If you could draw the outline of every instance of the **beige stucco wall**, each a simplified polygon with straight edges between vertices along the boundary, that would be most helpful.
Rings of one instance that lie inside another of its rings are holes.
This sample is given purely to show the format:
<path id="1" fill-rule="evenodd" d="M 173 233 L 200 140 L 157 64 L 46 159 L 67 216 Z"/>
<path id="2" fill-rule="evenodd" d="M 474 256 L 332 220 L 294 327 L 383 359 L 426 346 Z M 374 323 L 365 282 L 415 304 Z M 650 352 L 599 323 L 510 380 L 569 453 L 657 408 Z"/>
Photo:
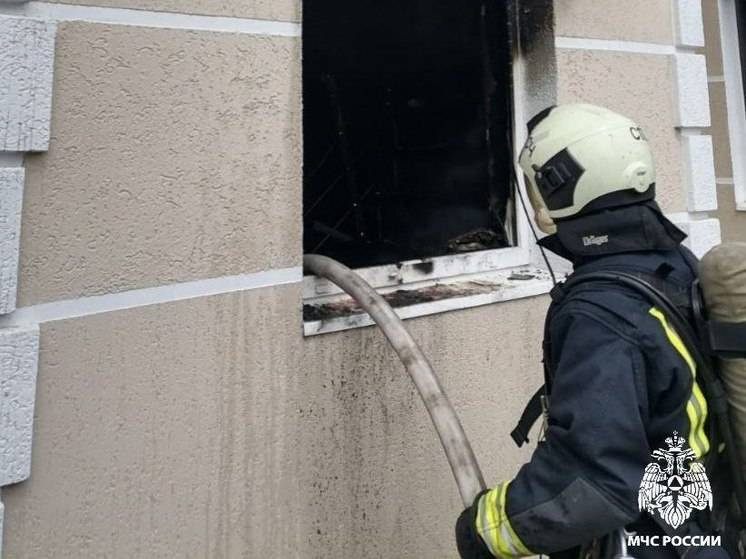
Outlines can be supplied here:
<path id="1" fill-rule="evenodd" d="M 558 69 L 558 99 L 559 103 L 586 102 L 601 105 L 629 116 L 637 121 L 644 129 L 653 149 L 656 162 L 657 178 L 657 196 L 661 205 L 666 211 L 675 212 L 686 210 L 686 193 L 682 184 L 680 140 L 675 127 L 674 104 L 671 96 L 674 89 L 671 60 L 668 56 L 588 50 L 559 49 L 557 53 Z"/>
<path id="2" fill-rule="evenodd" d="M 722 178 L 732 178 L 732 156 L 728 131 L 728 116 L 724 83 L 718 81 L 709 83 L 710 103 L 712 118 L 712 124 L 710 131 L 713 137 L 713 141 L 716 175 Z"/>
<path id="3" fill-rule="evenodd" d="M 441 447 L 408 377 L 380 334 L 371 328 L 307 339 L 302 336 L 300 283 L 42 324 L 31 479 L 3 490 L 5 509 L 4 554 L 12 558 L 299 557 L 317 558 L 454 556 L 453 522 L 462 507 Z M 19 286 L 21 307 L 190 281 L 301 265 L 300 41 L 296 38 L 71 22 L 58 26 L 50 152 L 27 156 Z M 547 298 L 539 297 L 410 321 L 413 332 L 434 364 L 458 410 L 491 483 L 512 475 L 531 450 L 516 450 L 508 435 L 520 410 L 541 380 L 540 335 Z"/>
<path id="4" fill-rule="evenodd" d="M 5 553 L 12 558 L 299 557 L 326 559 L 356 557 L 453 557 L 452 523 L 461 506 L 437 438 L 405 372 L 378 332 L 372 328 L 303 340 L 300 333 L 300 294 L 297 285 L 189 301 L 48 324 L 43 327 L 32 472 L 30 481 L 3 491 L 6 513 Z M 531 299 L 410 321 L 413 334 L 421 342 L 458 410 L 491 482 L 513 474 L 529 450 L 516 451 L 507 436 L 522 405 L 540 381 L 539 337 L 545 300 Z"/>
<path id="5" fill-rule="evenodd" d="M 555 0 L 556 26 L 556 35 L 561 36 L 604 39 L 615 39 L 666 44 L 671 44 L 673 40 L 672 19 L 672 2 L 668 0 L 627 0 L 620 2 L 589 0 Z"/>
<path id="6" fill-rule="evenodd" d="M 26 305 L 204 278 L 298 265 L 301 234 L 300 39 L 65 22 L 58 27 L 50 152 L 27 156 L 18 302 Z"/>
<path id="7" fill-rule="evenodd" d="M 721 223 L 723 241 L 735 241 L 746 242 L 746 216 L 743 211 L 738 211 L 736 208 L 734 188 L 730 185 L 725 184 L 718 186 L 718 217 Z"/>
<path id="8" fill-rule="evenodd" d="M 409 380 L 379 333 L 373 328 L 303 339 L 299 283 L 42 324 L 37 406 L 31 479 L 3 491 L 7 558 L 299 557 L 320 559 L 454 557 L 453 521 L 462 507 L 439 444 Z M 293 38 L 85 23 L 61 23 L 57 40 L 50 153 L 27 156 L 19 289 L 21 306 L 297 265 L 301 257 L 300 40 Z M 531 449 L 517 450 L 507 436 L 520 409 L 541 379 L 540 338 L 547 297 L 537 297 L 409 321 L 460 414 L 490 483 L 514 474 Z M 583 100 L 607 105 L 638 118 L 652 139 L 659 165 L 659 194 L 666 211 L 686 211 L 679 138 L 674 126 L 672 62 L 668 56 L 561 49 L 557 53 L 559 101 Z M 671 43 L 670 6 L 667 1 L 639 2 L 640 10 L 621 10 L 618 2 L 575 2 L 557 1 L 559 35 Z M 287 20 L 298 18 L 298 2 L 96 0 L 98 5 Z M 610 25 L 611 14 L 625 25 Z M 656 17 L 638 18 L 641 9 Z"/>

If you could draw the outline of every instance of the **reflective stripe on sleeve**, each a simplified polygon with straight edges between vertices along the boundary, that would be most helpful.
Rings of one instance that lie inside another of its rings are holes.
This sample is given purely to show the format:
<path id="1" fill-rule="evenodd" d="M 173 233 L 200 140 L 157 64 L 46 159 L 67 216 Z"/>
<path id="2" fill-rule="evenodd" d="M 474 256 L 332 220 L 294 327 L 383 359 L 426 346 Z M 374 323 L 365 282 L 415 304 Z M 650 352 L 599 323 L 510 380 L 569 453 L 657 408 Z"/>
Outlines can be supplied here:
<path id="1" fill-rule="evenodd" d="M 534 555 L 523 543 L 515 532 L 505 511 L 507 490 L 509 481 L 499 485 L 482 496 L 478 504 L 477 521 L 477 532 L 485 543 L 492 554 L 501 558 L 516 558 Z"/>

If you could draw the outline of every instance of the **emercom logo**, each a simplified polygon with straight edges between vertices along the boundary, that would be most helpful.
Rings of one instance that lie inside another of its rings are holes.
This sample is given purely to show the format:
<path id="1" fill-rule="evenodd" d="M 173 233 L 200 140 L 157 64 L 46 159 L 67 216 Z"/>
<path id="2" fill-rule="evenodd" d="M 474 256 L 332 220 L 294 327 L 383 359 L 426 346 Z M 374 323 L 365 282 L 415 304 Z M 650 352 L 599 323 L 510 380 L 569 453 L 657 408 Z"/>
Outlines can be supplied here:
<path id="1" fill-rule="evenodd" d="M 645 470 L 638 495 L 639 511 L 646 511 L 652 515 L 658 514 L 663 521 L 674 529 L 680 527 L 690 516 L 693 510 L 712 510 L 713 497 L 711 488 L 704 465 L 696 461 L 696 455 L 689 447 L 684 439 L 675 433 L 664 441 L 669 448 L 653 450 L 652 456 L 656 461 L 648 464 Z"/>
<path id="2" fill-rule="evenodd" d="M 673 536 L 646 535 L 628 534 L 626 537 L 626 544 L 631 547 L 665 547 L 671 545 L 675 547 L 718 547 L 722 545 L 722 536 L 716 536 L 712 535 L 704 536 L 699 535 Z"/>

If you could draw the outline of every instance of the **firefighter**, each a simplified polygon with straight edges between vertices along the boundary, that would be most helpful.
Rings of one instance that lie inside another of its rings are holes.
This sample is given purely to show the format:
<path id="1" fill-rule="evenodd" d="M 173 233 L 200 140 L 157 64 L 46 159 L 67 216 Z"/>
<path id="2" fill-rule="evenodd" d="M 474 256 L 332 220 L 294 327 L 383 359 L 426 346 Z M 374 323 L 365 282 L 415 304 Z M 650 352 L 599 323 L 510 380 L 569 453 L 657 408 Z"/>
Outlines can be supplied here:
<path id="1" fill-rule="evenodd" d="M 553 292 L 545 332 L 544 428 L 542 438 L 528 463 L 512 478 L 479 495 L 472 506 L 463 512 L 456 523 L 457 544 L 462 559 L 510 558 L 542 554 L 570 558 L 619 554 L 610 535 L 623 528 L 638 535 L 712 534 L 711 516 L 702 511 L 681 509 L 687 520 L 675 531 L 657 514 L 641 513 L 637 498 L 653 450 L 666 447 L 665 441 L 678 433 L 700 460 L 715 452 L 708 437 L 708 408 L 691 356 L 664 314 L 635 292 L 614 284 L 589 282 L 564 294 L 561 283 Z M 696 258 L 681 244 L 686 236 L 663 215 L 655 200 L 656 173 L 650 147 L 643 130 L 630 119 L 603 108 L 583 103 L 549 108 L 529 121 L 529 137 L 519 159 L 538 227 L 547 234 L 539 244 L 573 263 L 573 275 L 599 271 L 631 273 L 652 283 L 683 308 L 696 273 Z M 722 547 L 669 547 L 631 547 L 628 552 L 635 557 L 729 557 Z"/>

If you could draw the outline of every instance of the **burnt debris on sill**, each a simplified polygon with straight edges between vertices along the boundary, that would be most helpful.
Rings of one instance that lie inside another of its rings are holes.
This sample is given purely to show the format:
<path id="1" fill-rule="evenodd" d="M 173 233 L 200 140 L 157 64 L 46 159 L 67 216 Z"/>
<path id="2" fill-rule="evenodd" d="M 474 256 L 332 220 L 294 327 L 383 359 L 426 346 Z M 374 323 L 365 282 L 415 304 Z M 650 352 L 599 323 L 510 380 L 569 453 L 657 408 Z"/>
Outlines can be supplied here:
<path id="1" fill-rule="evenodd" d="M 464 282 L 445 284 L 439 284 L 413 289 L 402 289 L 383 294 L 383 298 L 395 309 L 442 300 L 487 294 L 506 287 L 506 283 L 474 280 Z M 352 298 L 347 297 L 337 301 L 322 303 L 306 303 L 303 307 L 303 316 L 304 322 L 314 322 L 365 314 Z M 525 281 L 536 279 L 539 277 L 529 272 L 512 273 L 508 280 Z"/>

